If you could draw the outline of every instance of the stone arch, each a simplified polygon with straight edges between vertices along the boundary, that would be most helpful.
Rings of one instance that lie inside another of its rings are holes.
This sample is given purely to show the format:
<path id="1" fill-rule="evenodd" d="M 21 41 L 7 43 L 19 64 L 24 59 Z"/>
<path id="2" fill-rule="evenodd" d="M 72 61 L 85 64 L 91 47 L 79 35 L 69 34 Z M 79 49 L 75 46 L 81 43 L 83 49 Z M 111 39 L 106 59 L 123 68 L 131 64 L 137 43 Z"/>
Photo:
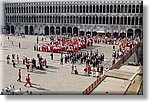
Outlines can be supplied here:
<path id="1" fill-rule="evenodd" d="M 45 35 L 49 35 L 49 26 L 46 26 L 45 29 Z"/>
<path id="2" fill-rule="evenodd" d="M 56 28 L 56 34 L 59 35 L 60 35 L 60 27 L 58 25 Z"/>
<path id="3" fill-rule="evenodd" d="M 72 36 L 72 29 L 73 28 L 69 27 L 67 29 L 67 34 L 71 34 Z"/>
<path id="4" fill-rule="evenodd" d="M 25 34 L 28 34 L 28 30 L 29 30 L 27 25 L 26 27 L 25 25 Z"/>
<path id="5" fill-rule="evenodd" d="M 62 27 L 62 35 L 66 35 L 66 27 Z"/>
<path id="6" fill-rule="evenodd" d="M 30 26 L 30 34 L 33 35 L 34 33 L 34 31 L 33 26 Z"/>
<path id="7" fill-rule="evenodd" d="M 73 34 L 79 35 L 78 34 L 78 29 L 79 28 L 75 27 L 73 29 Z"/>
<path id="8" fill-rule="evenodd" d="M 136 29 L 135 32 L 135 36 L 140 36 L 138 37 L 142 38 L 142 31 L 140 29 Z"/>
<path id="9" fill-rule="evenodd" d="M 133 39 L 133 29 L 128 29 L 127 32 L 127 37 L 132 37 Z"/>
<path id="10" fill-rule="evenodd" d="M 50 33 L 51 35 L 55 35 L 55 29 L 52 25 L 52 27 L 50 27 Z"/>
<path id="11" fill-rule="evenodd" d="M 14 34 L 15 32 L 15 28 L 12 24 L 11 29 L 11 33 Z"/>

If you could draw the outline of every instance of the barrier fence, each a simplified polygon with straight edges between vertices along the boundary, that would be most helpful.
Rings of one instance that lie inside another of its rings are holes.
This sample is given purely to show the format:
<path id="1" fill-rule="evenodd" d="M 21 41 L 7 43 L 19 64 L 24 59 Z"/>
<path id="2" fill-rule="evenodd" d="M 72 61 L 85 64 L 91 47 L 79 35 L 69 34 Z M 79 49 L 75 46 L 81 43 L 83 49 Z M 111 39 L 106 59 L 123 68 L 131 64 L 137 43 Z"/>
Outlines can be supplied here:
<path id="1" fill-rule="evenodd" d="M 125 54 L 113 65 L 109 68 L 110 70 L 115 69 L 116 69 L 120 68 L 123 63 L 126 62 L 129 57 L 135 52 L 137 52 L 140 45 L 141 44 L 143 43 L 139 43 L 132 48 Z M 106 77 L 104 74 L 102 77 L 98 77 L 91 85 L 82 92 L 83 95 L 87 95 L 91 93 L 89 92 L 91 92 L 103 81 Z"/>

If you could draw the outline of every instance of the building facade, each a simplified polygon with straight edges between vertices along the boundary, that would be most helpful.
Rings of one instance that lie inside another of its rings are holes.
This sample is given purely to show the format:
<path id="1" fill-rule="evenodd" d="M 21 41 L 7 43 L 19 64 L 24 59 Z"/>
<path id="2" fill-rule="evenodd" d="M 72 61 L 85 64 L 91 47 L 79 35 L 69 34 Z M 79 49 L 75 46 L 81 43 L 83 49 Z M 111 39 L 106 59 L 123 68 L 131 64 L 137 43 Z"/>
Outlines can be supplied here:
<path id="1" fill-rule="evenodd" d="M 92 1 L 86 0 L 78 0 L 70 1 L 64 0 L 60 1 L 54 0 L 56 1 L 37 1 L 37 2 L 30 0 L 30 2 L 24 1 L 18 2 L 20 1 L 9 1 L 5 2 L 4 7 L 5 10 L 4 15 L 5 26 L 3 30 L 4 33 L 19 34 L 17 33 L 28 34 L 34 34 L 55 35 L 55 34 L 59 35 L 72 34 L 81 35 L 85 35 L 89 34 L 92 36 L 99 34 L 104 34 L 108 36 L 114 36 L 118 35 L 124 37 L 128 37 L 138 35 L 143 36 L 143 1 L 139 0 L 90 0 Z"/>

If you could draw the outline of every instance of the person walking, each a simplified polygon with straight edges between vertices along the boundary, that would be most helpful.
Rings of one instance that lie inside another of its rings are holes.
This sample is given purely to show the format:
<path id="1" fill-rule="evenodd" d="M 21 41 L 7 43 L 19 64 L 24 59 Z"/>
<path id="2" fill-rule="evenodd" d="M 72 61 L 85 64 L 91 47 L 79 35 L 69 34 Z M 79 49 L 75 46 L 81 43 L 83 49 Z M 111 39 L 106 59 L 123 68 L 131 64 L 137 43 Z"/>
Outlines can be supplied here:
<path id="1" fill-rule="evenodd" d="M 7 62 L 8 65 L 10 62 L 10 57 L 9 54 L 6 58 Z"/>
<path id="2" fill-rule="evenodd" d="M 28 74 L 28 76 L 26 78 L 26 82 L 24 86 L 26 87 L 27 84 L 31 85 L 29 86 L 32 87 L 30 79 L 30 74 Z"/>
<path id="3" fill-rule="evenodd" d="M 18 76 L 17 83 L 18 81 L 21 82 L 21 70 L 20 68 L 18 72 Z"/>

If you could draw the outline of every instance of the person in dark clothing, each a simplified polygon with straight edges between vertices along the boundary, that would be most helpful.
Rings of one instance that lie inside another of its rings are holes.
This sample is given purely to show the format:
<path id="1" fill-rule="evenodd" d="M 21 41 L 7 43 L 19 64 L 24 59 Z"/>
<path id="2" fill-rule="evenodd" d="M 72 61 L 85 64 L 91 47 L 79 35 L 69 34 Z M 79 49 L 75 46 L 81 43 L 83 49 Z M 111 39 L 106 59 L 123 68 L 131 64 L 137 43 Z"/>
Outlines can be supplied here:
<path id="1" fill-rule="evenodd" d="M 17 83 L 18 81 L 21 82 L 21 70 L 20 68 L 18 72 L 18 76 Z"/>
<path id="2" fill-rule="evenodd" d="M 67 63 L 68 59 L 66 55 L 65 56 L 65 63 Z"/>
<path id="3" fill-rule="evenodd" d="M 53 52 L 49 55 L 51 56 L 51 60 L 53 60 Z"/>
<path id="4" fill-rule="evenodd" d="M 63 65 L 63 57 L 61 57 L 60 60 L 60 64 Z"/>
<path id="5" fill-rule="evenodd" d="M 101 65 L 100 70 L 101 76 L 103 73 L 103 66 Z"/>
<path id="6" fill-rule="evenodd" d="M 21 48 L 21 45 L 19 41 L 19 48 Z"/>

